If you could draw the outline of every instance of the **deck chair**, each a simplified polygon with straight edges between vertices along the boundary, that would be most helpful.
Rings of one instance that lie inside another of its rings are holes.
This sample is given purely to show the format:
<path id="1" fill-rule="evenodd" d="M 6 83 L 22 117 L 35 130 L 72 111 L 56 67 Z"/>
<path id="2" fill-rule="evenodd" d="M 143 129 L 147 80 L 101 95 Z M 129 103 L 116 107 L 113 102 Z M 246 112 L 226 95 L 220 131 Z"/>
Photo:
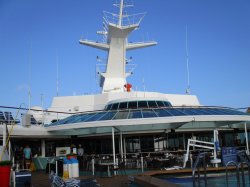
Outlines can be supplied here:
<path id="1" fill-rule="evenodd" d="M 6 121 L 9 125 L 12 121 L 13 122 L 16 124 L 16 123 L 20 123 L 20 120 L 15 120 L 13 117 L 12 113 L 7 111 L 4 112 L 4 113 L 6 120 Z"/>
<path id="2" fill-rule="evenodd" d="M 88 179 L 84 179 L 78 180 L 73 178 L 69 179 L 68 179 L 65 181 L 60 177 L 54 174 L 56 173 L 52 172 L 50 175 L 51 186 L 54 187 L 100 187 L 100 186 L 95 179 L 90 178 Z"/>

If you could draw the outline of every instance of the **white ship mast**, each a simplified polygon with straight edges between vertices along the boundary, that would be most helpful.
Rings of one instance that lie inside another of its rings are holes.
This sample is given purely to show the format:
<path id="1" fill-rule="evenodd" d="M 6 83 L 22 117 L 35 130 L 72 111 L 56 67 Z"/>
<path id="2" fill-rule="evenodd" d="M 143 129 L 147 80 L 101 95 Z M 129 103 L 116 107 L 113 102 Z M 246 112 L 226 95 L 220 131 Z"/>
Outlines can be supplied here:
<path id="1" fill-rule="evenodd" d="M 145 13 L 130 15 L 124 14 L 124 8 L 133 6 L 125 3 L 121 0 L 119 4 L 113 4 L 120 9 L 119 14 L 116 14 L 104 11 L 104 31 L 99 31 L 96 33 L 104 35 L 104 42 L 98 42 L 92 41 L 85 39 L 79 41 L 81 44 L 104 50 L 108 52 L 108 56 L 107 60 L 106 69 L 102 72 L 97 72 L 101 76 L 100 80 L 100 84 L 103 93 L 110 92 L 123 92 L 126 90 L 123 86 L 127 83 L 125 78 L 132 74 L 130 72 L 126 72 L 126 51 L 141 48 L 152 46 L 158 43 L 154 41 L 143 42 L 129 43 L 127 40 L 128 36 L 131 32 L 139 27 L 140 23 L 145 15 Z"/>

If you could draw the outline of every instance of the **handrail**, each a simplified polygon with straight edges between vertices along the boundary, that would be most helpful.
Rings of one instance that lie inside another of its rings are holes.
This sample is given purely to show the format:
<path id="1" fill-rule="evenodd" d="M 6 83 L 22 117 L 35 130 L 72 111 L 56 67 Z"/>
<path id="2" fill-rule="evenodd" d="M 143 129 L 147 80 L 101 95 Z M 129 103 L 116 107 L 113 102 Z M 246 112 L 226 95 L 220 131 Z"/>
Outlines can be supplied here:
<path id="1" fill-rule="evenodd" d="M 200 164 L 201 159 L 203 159 L 203 163 L 204 175 L 205 187 L 207 187 L 207 182 L 206 167 L 206 154 L 208 153 L 204 152 L 203 153 L 199 153 L 199 154 L 192 168 L 192 173 L 193 183 L 193 187 L 197 186 L 196 185 L 195 175 L 197 166 Z M 200 187 L 200 170 L 198 166 L 198 183 Z"/>
<path id="2" fill-rule="evenodd" d="M 236 162 L 232 161 L 228 161 L 230 162 L 227 162 L 226 167 L 226 177 L 227 187 L 229 186 L 228 181 L 228 166 L 234 166 L 232 165 L 236 166 L 236 175 L 237 183 L 237 187 L 240 187 L 239 170 L 239 168 Z"/>
<path id="3" fill-rule="evenodd" d="M 183 168 L 187 167 L 186 166 L 186 163 L 188 160 L 190 150 L 190 146 L 198 147 L 208 149 L 214 150 L 215 148 L 215 147 L 214 143 L 210 142 L 200 141 L 198 140 L 188 139 L 188 143 L 186 153 L 184 156 L 183 164 Z M 200 144 L 195 144 L 198 143 Z M 203 144 L 205 145 L 202 145 Z M 207 144 L 209 145 L 206 145 Z"/>

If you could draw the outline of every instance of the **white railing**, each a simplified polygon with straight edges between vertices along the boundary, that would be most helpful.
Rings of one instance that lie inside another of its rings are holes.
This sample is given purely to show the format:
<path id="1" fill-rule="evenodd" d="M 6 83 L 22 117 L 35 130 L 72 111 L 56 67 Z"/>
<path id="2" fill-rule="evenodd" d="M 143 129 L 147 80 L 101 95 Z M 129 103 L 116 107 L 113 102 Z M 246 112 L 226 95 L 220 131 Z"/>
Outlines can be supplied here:
<path id="1" fill-rule="evenodd" d="M 208 142 L 191 139 L 188 139 L 188 142 L 186 154 L 184 155 L 184 159 L 183 168 L 187 167 L 186 166 L 187 161 L 188 161 L 190 149 L 191 146 L 195 147 L 199 147 L 200 148 L 214 150 L 215 148 L 215 146 L 213 142 Z"/>

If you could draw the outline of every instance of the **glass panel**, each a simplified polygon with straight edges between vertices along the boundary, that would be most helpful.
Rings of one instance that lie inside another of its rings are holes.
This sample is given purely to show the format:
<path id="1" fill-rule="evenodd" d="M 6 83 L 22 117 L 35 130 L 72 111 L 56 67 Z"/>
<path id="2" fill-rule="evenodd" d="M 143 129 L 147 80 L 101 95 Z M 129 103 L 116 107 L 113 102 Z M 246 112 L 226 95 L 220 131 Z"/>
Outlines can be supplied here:
<path id="1" fill-rule="evenodd" d="M 138 108 L 148 108 L 148 106 L 147 101 L 138 101 Z"/>
<path id="2" fill-rule="evenodd" d="M 144 152 L 153 152 L 154 150 L 154 140 L 153 136 L 143 136 L 145 137 L 140 137 L 141 151 Z"/>
<path id="3" fill-rule="evenodd" d="M 112 106 L 112 104 L 109 104 L 106 109 L 106 110 L 110 110 Z"/>
<path id="4" fill-rule="evenodd" d="M 231 115 L 245 115 L 245 113 L 231 109 L 218 109 L 225 113 Z"/>
<path id="5" fill-rule="evenodd" d="M 164 107 L 164 103 L 161 101 L 156 101 L 157 104 L 159 108 Z"/>
<path id="6" fill-rule="evenodd" d="M 213 108 L 207 108 L 206 110 L 210 112 L 212 116 L 213 115 L 224 115 L 224 113 L 223 112 L 218 110 L 219 109 Z"/>
<path id="7" fill-rule="evenodd" d="M 127 109 L 127 104 L 129 103 L 126 102 L 122 102 L 124 103 L 120 103 L 119 108 L 120 109 Z"/>
<path id="8" fill-rule="evenodd" d="M 157 108 L 157 105 L 155 101 L 148 101 L 149 108 Z"/>
<path id="9" fill-rule="evenodd" d="M 131 138 L 126 138 L 126 152 L 128 153 L 132 153 L 139 152 L 140 150 L 140 141 L 139 137 L 129 137 Z"/>
<path id="10" fill-rule="evenodd" d="M 102 112 L 98 113 L 95 113 L 97 114 L 92 117 L 87 119 L 85 122 L 91 121 L 95 121 L 104 116 L 107 112 Z"/>
<path id="11" fill-rule="evenodd" d="M 72 121 L 76 115 L 71 115 L 73 116 L 68 117 L 58 121 L 57 123 L 56 121 L 57 125 L 58 125 L 71 123 L 71 119 Z"/>
<path id="12" fill-rule="evenodd" d="M 88 116 L 88 114 L 80 114 L 82 115 L 78 115 L 74 117 L 75 118 L 71 120 L 70 123 L 75 123 L 82 122 L 81 118 L 82 118 L 83 115 Z"/>
<path id="13" fill-rule="evenodd" d="M 142 118 L 142 115 L 141 110 L 131 110 L 128 118 L 130 119 L 133 118 Z"/>
<path id="14" fill-rule="evenodd" d="M 114 117 L 113 119 L 127 119 L 129 111 L 119 111 Z"/>
<path id="15" fill-rule="evenodd" d="M 198 111 L 200 115 L 211 115 L 211 112 L 209 111 L 205 108 L 195 108 L 197 109 L 194 109 Z"/>
<path id="16" fill-rule="evenodd" d="M 154 111 L 150 110 L 142 110 L 143 119 L 144 118 L 148 118 L 157 117 L 157 116 Z"/>
<path id="17" fill-rule="evenodd" d="M 186 114 L 184 115 L 198 115 L 198 113 L 196 112 L 194 112 L 196 111 L 191 108 L 178 108 L 178 110 L 184 113 Z"/>
<path id="18" fill-rule="evenodd" d="M 176 108 L 165 108 L 167 109 L 163 109 L 165 110 L 172 114 L 174 116 L 181 116 L 186 115 L 186 114 L 180 111 Z"/>
<path id="19" fill-rule="evenodd" d="M 117 112 L 107 112 L 106 114 L 99 119 L 99 121 L 104 120 L 112 120 L 113 116 L 114 117 Z"/>
<path id="20" fill-rule="evenodd" d="M 163 109 L 154 109 L 155 113 L 160 117 L 173 116 L 172 114 L 167 111 Z"/>
<path id="21" fill-rule="evenodd" d="M 117 110 L 118 108 L 118 104 L 120 103 L 115 103 L 114 105 L 113 103 L 111 110 Z"/>
<path id="22" fill-rule="evenodd" d="M 172 106 L 170 102 L 165 101 L 163 102 L 165 106 L 166 107 L 171 107 Z"/>
<path id="23" fill-rule="evenodd" d="M 128 104 L 128 108 L 131 109 L 137 109 L 137 101 L 132 101 L 134 102 L 129 102 Z"/>
<path id="24" fill-rule="evenodd" d="M 91 117 L 92 117 L 92 115 L 96 114 L 94 113 L 90 114 L 85 114 L 81 115 L 81 122 L 83 122 L 87 119 Z"/>

